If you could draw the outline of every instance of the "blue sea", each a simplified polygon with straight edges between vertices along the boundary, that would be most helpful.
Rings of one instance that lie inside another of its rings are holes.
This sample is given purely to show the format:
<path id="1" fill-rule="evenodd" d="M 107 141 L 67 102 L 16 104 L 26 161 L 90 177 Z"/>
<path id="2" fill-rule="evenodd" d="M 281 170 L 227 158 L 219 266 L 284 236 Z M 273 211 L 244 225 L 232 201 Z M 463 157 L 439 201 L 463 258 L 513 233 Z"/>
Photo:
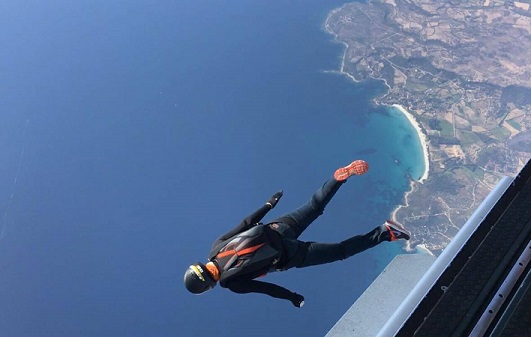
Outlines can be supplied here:
<path id="1" fill-rule="evenodd" d="M 188 294 L 182 284 L 183 273 L 190 263 L 206 260 L 212 241 L 264 203 L 276 190 L 284 190 L 284 197 L 264 220 L 270 220 L 301 205 L 337 168 L 359 158 L 368 161 L 371 170 L 364 176 L 352 178 L 342 187 L 325 212 L 300 239 L 333 243 L 368 231 L 386 220 L 409 188 L 409 179 L 423 175 L 422 150 L 414 129 L 402 114 L 391 108 L 373 105 L 372 99 L 386 89 L 380 81 L 355 83 L 337 73 L 344 47 L 322 29 L 328 13 L 344 1 L 278 1 L 272 2 L 228 1 L 158 1 L 154 3 L 135 1 L 52 2 L 28 3 L 9 1 L 0 4 L 0 19 L 3 23 L 0 88 L 0 212 L 0 336 L 323 336 L 401 249 L 400 243 L 388 243 L 338 263 L 271 274 L 262 280 L 276 283 L 305 296 L 307 304 L 300 310 L 288 302 L 257 294 L 239 295 L 218 287 L 201 297 Z"/>

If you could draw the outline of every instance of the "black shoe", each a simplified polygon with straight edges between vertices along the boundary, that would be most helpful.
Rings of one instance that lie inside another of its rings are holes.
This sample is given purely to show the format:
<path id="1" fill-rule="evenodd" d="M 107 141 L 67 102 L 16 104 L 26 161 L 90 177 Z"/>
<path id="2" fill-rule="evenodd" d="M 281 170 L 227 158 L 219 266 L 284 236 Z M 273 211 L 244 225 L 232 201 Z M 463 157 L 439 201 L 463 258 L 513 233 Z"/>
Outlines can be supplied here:
<path id="1" fill-rule="evenodd" d="M 380 226 L 381 230 L 381 234 L 379 236 L 379 241 L 395 241 L 401 239 L 410 240 L 410 233 L 401 225 L 391 220 L 387 220 L 384 224 Z"/>

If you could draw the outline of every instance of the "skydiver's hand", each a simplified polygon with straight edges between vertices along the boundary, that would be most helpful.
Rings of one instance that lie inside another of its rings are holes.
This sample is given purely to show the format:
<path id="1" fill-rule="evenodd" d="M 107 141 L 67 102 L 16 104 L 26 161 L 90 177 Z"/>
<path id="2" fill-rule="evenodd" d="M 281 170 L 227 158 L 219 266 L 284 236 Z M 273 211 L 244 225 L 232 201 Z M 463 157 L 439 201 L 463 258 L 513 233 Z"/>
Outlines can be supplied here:
<path id="1" fill-rule="evenodd" d="M 293 305 L 299 308 L 301 308 L 304 304 L 304 298 L 302 295 L 295 293 L 294 292 L 291 301 Z"/>
<path id="2" fill-rule="evenodd" d="M 266 206 L 267 205 L 272 209 L 274 208 L 280 199 L 283 195 L 283 191 L 280 191 L 276 193 L 266 202 Z"/>

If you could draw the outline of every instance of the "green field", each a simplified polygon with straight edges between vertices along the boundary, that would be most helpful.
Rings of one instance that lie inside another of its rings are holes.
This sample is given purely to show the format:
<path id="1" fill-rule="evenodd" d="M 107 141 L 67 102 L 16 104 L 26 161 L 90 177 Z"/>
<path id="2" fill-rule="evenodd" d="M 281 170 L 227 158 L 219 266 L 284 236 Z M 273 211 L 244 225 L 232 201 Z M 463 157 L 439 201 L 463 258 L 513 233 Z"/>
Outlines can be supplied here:
<path id="1" fill-rule="evenodd" d="M 511 134 L 509 130 L 503 127 L 497 127 L 497 128 L 490 130 L 490 132 L 492 136 L 493 137 L 500 141 L 504 141 L 508 138 L 509 138 Z"/>
<path id="2" fill-rule="evenodd" d="M 484 144 L 478 136 L 478 135 L 473 132 L 461 130 L 459 130 L 460 132 L 460 136 L 459 138 L 463 147 L 468 147 L 473 144 L 480 145 Z"/>
<path id="3" fill-rule="evenodd" d="M 441 132 L 441 136 L 450 138 L 454 136 L 454 129 L 452 123 L 449 122 L 443 119 L 439 120 L 439 126 L 442 128 Z"/>
<path id="4" fill-rule="evenodd" d="M 462 170 L 470 178 L 474 180 L 481 180 L 484 178 L 484 174 L 485 172 L 483 170 L 476 166 L 464 166 L 463 165 Z"/>
<path id="5" fill-rule="evenodd" d="M 521 131 L 521 126 L 518 122 L 513 119 L 509 120 L 507 120 L 507 123 L 517 130 L 520 131 Z"/>

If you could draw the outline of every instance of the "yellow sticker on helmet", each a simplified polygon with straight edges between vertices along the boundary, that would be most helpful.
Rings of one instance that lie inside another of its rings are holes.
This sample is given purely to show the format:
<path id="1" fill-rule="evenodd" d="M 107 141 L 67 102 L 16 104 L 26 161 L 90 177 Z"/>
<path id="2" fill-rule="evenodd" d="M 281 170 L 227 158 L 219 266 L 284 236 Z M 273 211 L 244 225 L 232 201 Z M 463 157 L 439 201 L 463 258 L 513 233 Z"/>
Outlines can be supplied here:
<path id="1" fill-rule="evenodd" d="M 190 267 L 194 272 L 200 279 L 200 280 L 204 282 L 205 280 L 199 268 L 195 265 L 191 265 Z"/>

